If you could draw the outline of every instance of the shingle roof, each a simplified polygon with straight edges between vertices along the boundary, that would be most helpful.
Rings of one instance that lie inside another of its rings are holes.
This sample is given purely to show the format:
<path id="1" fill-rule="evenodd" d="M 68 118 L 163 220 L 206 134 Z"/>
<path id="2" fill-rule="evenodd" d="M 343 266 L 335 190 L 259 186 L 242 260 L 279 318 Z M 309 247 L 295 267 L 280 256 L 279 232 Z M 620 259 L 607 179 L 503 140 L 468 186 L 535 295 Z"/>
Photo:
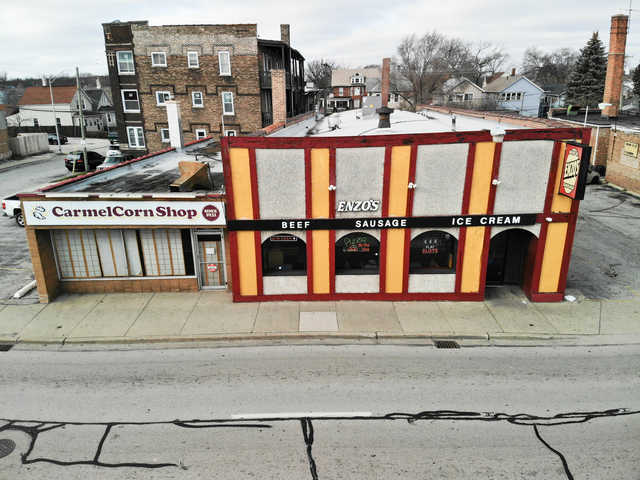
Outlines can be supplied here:
<path id="1" fill-rule="evenodd" d="M 367 84 L 369 84 L 369 80 L 374 79 L 380 79 L 382 76 L 382 72 L 380 68 L 371 68 L 367 69 L 342 69 L 332 70 L 331 86 L 351 86 L 351 77 L 357 73 L 361 76 L 366 77 Z"/>
<path id="2" fill-rule="evenodd" d="M 51 95 L 49 87 L 27 87 L 24 92 L 18 105 L 36 105 L 51 104 Z M 52 87 L 54 103 L 59 104 L 70 104 L 78 88 L 72 86 L 66 87 Z"/>
<path id="3" fill-rule="evenodd" d="M 484 89 L 487 92 L 501 92 L 508 87 L 512 85 L 518 81 L 523 78 L 530 83 L 541 90 L 543 89 L 523 75 L 516 75 L 512 76 L 504 77 L 500 78 L 487 85 Z"/>

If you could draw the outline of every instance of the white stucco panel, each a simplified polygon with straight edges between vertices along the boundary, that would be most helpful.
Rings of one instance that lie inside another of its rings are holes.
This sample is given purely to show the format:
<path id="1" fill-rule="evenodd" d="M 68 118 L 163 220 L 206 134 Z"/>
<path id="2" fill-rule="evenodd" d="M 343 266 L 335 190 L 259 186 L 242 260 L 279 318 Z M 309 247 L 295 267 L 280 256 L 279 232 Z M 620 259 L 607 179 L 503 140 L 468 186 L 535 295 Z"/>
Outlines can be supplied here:
<path id="1" fill-rule="evenodd" d="M 337 275 L 335 278 L 335 288 L 336 293 L 379 293 L 380 281 L 379 275 Z"/>
<path id="2" fill-rule="evenodd" d="M 336 218 L 366 218 L 371 217 L 375 218 L 381 216 L 382 206 L 385 147 L 370 147 L 368 148 L 341 148 L 336 150 L 336 208 L 342 202 L 364 202 L 373 200 L 379 202 L 376 210 L 336 212 Z"/>
<path id="3" fill-rule="evenodd" d="M 307 294 L 307 276 L 263 276 L 263 291 L 264 295 L 304 294 Z"/>
<path id="4" fill-rule="evenodd" d="M 456 274 L 410 274 L 409 276 L 408 293 L 451 293 L 455 292 L 455 286 Z"/>
<path id="5" fill-rule="evenodd" d="M 304 149 L 256 149 L 256 166 L 260 207 L 260 219 L 267 219 L 306 218 L 305 166 L 304 155 Z"/>
<path id="6" fill-rule="evenodd" d="M 496 192 L 494 214 L 528 213 L 539 213 L 543 212 L 554 144 L 554 141 L 541 141 L 507 142 L 503 143 L 498 176 L 500 183 L 497 187 Z"/>
<path id="7" fill-rule="evenodd" d="M 416 166 L 416 171 L 413 207 L 413 215 L 418 216 L 451 215 L 460 215 L 462 207 L 469 147 L 468 144 L 446 144 L 442 145 L 422 145 L 418 147 Z"/>

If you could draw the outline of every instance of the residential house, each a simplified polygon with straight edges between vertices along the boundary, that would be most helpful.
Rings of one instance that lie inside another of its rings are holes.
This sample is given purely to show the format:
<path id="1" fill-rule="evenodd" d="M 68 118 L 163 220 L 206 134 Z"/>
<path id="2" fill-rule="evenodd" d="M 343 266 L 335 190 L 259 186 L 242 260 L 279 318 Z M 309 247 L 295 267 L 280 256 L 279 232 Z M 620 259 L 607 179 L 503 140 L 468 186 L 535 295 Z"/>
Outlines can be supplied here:
<path id="1" fill-rule="evenodd" d="M 305 102 L 304 57 L 290 46 L 289 25 L 281 25 L 281 39 L 277 41 L 258 39 L 257 24 L 149 26 L 147 21 L 103 23 L 108 66 L 121 149 L 137 155 L 161 150 L 171 145 L 165 102 L 173 98 L 180 102 L 183 135 L 186 142 L 208 137 L 235 136 L 250 134 L 262 128 L 306 112 L 308 107 Z"/>
<path id="2" fill-rule="evenodd" d="M 0 161 L 11 158 L 12 154 L 10 149 L 8 131 L 6 119 L 6 111 L 4 103 L 0 103 Z"/>
<path id="3" fill-rule="evenodd" d="M 485 93 L 483 89 L 465 77 L 460 78 L 453 78 L 446 81 L 442 88 L 442 94 L 434 96 L 434 101 L 441 104 L 458 108 L 473 109 L 481 109 Z"/>
<path id="4" fill-rule="evenodd" d="M 338 110 L 355 109 L 361 108 L 364 97 L 369 95 L 373 88 L 380 85 L 383 71 L 379 68 L 370 68 L 368 69 L 342 69 L 332 70 L 331 86 L 332 92 L 327 100 L 328 106 Z"/>
<path id="5" fill-rule="evenodd" d="M 546 118 L 548 113 L 552 109 L 565 107 L 566 93 L 566 85 L 563 83 L 551 83 L 543 86 L 544 96 L 541 105 L 540 117 Z"/>
<path id="6" fill-rule="evenodd" d="M 7 117 L 8 126 L 25 127 L 33 127 L 47 131 L 52 131 L 56 123 L 59 127 L 79 125 L 79 101 L 81 102 L 85 119 L 85 124 L 89 130 L 102 130 L 101 114 L 93 111 L 90 97 L 83 90 L 79 95 L 76 86 L 66 86 L 58 87 L 38 86 L 36 87 L 27 87 L 18 103 L 19 113 Z"/>
<path id="7" fill-rule="evenodd" d="M 490 99 L 495 99 L 503 109 L 515 112 L 521 115 L 538 117 L 540 113 L 541 103 L 544 97 L 544 90 L 533 82 L 522 75 L 515 75 L 511 76 L 503 76 L 487 84 L 484 89 Z"/>
<path id="8" fill-rule="evenodd" d="M 91 107 L 92 112 L 98 112 L 101 116 L 101 121 L 102 129 L 107 130 L 111 130 L 116 128 L 116 124 L 115 109 L 111 100 L 104 89 L 100 88 L 95 88 L 91 89 L 87 88 L 84 91 L 90 99 L 92 108 Z"/>

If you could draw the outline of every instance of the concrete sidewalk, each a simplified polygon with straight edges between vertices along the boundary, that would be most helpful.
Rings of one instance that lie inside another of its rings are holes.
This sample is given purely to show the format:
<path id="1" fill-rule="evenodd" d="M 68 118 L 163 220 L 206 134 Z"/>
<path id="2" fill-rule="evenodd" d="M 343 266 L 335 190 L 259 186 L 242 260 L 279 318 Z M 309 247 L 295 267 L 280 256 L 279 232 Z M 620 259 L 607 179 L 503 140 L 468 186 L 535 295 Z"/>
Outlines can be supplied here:
<path id="1" fill-rule="evenodd" d="M 576 300 L 550 304 L 531 304 L 519 289 L 504 287 L 490 289 L 485 302 L 380 302 L 360 301 L 233 303 L 230 292 L 103 294 L 87 295 L 63 295 L 48 305 L 0 305 L 0 344 L 131 344 L 180 342 L 261 343 L 281 344 L 286 343 L 400 343 L 433 345 L 435 340 L 456 340 L 466 345 L 527 345 L 531 344 L 574 345 L 640 344 L 640 301 L 590 301 L 573 291 Z"/>

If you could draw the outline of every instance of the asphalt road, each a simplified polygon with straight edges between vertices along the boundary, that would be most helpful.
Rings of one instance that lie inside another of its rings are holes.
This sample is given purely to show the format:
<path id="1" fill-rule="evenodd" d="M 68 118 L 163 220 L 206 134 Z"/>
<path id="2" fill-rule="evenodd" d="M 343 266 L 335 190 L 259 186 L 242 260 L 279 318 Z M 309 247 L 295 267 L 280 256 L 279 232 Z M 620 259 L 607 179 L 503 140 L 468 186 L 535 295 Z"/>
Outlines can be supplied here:
<path id="1" fill-rule="evenodd" d="M 12 298 L 14 293 L 34 280 L 33 271 L 24 229 L 18 226 L 13 219 L 6 217 L 0 217 L 0 248 L 2 252 L 0 256 L 0 303 L 19 304 L 29 304 L 38 303 L 37 290 L 33 290 L 23 298 L 17 300 Z M 61 146 L 63 154 L 58 154 L 58 145 L 50 145 L 50 153 L 36 156 L 29 159 L 23 163 L 13 164 L 0 164 L 0 198 L 5 198 L 21 192 L 31 191 L 40 186 L 55 182 L 69 176 L 69 172 L 64 165 L 64 154 L 80 147 L 81 138 L 70 138 L 69 143 Z M 87 148 L 98 152 L 104 155 L 109 145 L 108 140 L 98 139 L 87 139 Z"/>
<path id="2" fill-rule="evenodd" d="M 640 353 L 636 346 L 583 348 L 468 348 L 445 350 L 427 347 L 372 346 L 157 349 L 83 352 L 71 349 L 44 351 L 12 350 L 0 355 L 0 382 L 3 386 L 0 408 L 0 438 L 15 442 L 16 450 L 0 460 L 0 478 L 24 479 L 149 478 L 407 479 L 420 478 L 461 479 L 496 478 L 593 479 L 638 480 L 640 476 L 640 378 Z"/>

